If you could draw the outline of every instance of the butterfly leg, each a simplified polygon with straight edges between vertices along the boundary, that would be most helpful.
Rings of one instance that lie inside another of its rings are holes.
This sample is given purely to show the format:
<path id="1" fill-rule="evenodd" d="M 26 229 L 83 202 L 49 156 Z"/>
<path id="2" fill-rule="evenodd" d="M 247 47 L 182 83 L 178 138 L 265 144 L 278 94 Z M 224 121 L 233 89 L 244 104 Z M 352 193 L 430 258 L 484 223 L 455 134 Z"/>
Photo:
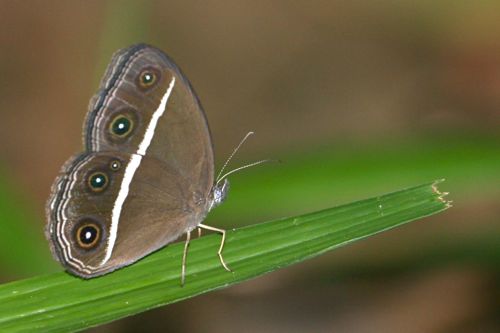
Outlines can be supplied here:
<path id="1" fill-rule="evenodd" d="M 198 238 L 202 237 L 201 236 L 202 230 L 201 228 L 197 228 L 198 234 Z"/>
<path id="2" fill-rule="evenodd" d="M 219 248 L 218 253 L 219 258 L 222 265 L 227 271 L 231 272 L 231 271 L 225 262 L 222 255 L 222 251 L 224 246 L 226 234 L 226 230 L 213 227 L 202 224 L 199 224 L 198 226 L 201 230 L 201 228 L 217 232 L 221 234 L 222 234 L 222 239 L 221 244 Z"/>
<path id="3" fill-rule="evenodd" d="M 184 286 L 185 279 L 186 265 L 186 261 L 187 255 L 190 239 L 190 235 L 191 231 L 188 231 L 186 234 L 186 239 L 184 247 L 183 255 L 182 259 L 181 278 L 181 286 Z"/>

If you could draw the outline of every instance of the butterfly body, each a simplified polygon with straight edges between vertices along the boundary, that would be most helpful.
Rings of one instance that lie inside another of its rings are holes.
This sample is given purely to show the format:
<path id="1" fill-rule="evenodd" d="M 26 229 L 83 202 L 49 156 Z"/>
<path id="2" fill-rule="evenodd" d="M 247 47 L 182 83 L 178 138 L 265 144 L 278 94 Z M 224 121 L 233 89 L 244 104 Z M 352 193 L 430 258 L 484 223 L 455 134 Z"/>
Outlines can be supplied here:
<path id="1" fill-rule="evenodd" d="M 54 183 L 46 209 L 47 219 L 46 233 L 53 255 L 71 273 L 86 278 L 102 275 L 132 263 L 173 241 L 200 225 L 210 210 L 224 199 L 228 187 L 226 182 L 214 186 L 213 150 L 208 125 L 202 108 L 190 84 L 171 59 L 158 49 L 144 44 L 140 44 L 118 51 L 114 56 L 102 80 L 99 91 L 91 100 L 83 131 L 84 151 L 67 161 Z"/>

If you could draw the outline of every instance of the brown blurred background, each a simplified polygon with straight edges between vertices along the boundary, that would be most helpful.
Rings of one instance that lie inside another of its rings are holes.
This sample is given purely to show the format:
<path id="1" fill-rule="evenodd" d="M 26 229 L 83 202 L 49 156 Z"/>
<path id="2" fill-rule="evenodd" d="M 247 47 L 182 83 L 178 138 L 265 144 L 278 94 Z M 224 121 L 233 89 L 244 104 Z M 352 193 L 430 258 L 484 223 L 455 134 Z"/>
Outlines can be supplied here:
<path id="1" fill-rule="evenodd" d="M 499 161 L 500 143 L 500 3 L 492 1 L 463 2 L 443 1 L 136 1 L 4 1 L 0 2 L 0 179 L 2 183 L 0 226 L 2 235 L 0 280 L 5 281 L 61 269 L 50 261 L 47 243 L 43 242 L 44 206 L 52 182 L 64 160 L 81 149 L 81 128 L 89 98 L 93 95 L 113 51 L 137 42 L 149 42 L 170 54 L 192 82 L 207 113 L 216 149 L 216 162 L 220 166 L 241 137 L 250 129 L 257 133 L 238 155 L 236 164 L 262 157 L 274 157 L 321 166 L 326 153 L 336 156 L 351 170 L 361 170 L 351 177 L 368 181 L 326 185 L 346 189 L 338 192 L 321 192 L 322 200 L 313 188 L 303 188 L 304 206 L 287 205 L 286 193 L 279 194 L 283 206 L 250 216 L 222 215 L 220 223 L 229 226 L 298 213 L 405 187 L 442 177 L 449 179 L 454 208 L 423 223 L 417 223 L 344 248 L 308 262 L 229 288 L 92 329 L 96 332 L 450 332 L 500 332 L 500 248 Z M 367 153 L 380 163 L 379 169 L 359 158 Z M 386 172 L 402 161 L 402 177 Z M 246 198 L 236 190 L 232 194 L 243 206 Z M 445 158 L 434 146 L 454 152 Z M 434 166 L 450 171 L 440 174 L 432 173 Z M 314 168 L 304 168 L 305 179 L 314 173 Z M 258 180 L 260 169 L 249 171 Z M 411 161 L 424 155 L 419 166 Z M 8 224 L 18 218 L 24 225 Z M 239 187 L 236 176 L 232 186 Z"/>

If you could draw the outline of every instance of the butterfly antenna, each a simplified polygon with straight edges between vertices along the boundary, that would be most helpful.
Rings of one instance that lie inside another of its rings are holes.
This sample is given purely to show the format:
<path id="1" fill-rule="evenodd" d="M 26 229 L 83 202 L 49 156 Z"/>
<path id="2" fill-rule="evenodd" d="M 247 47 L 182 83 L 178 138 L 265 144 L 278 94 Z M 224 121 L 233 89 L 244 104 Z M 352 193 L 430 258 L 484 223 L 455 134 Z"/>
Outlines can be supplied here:
<path id="1" fill-rule="evenodd" d="M 258 165 L 269 162 L 275 162 L 275 160 L 267 159 L 263 160 L 262 160 L 251 163 L 237 168 L 230 171 L 226 173 L 221 177 L 218 177 L 218 180 L 216 181 L 216 185 L 221 181 L 231 174 L 232 174 L 241 170 Z"/>
<path id="2" fill-rule="evenodd" d="M 216 179 L 216 184 L 218 184 L 221 179 L 225 177 L 220 178 L 222 177 L 220 177 L 223 172 L 228 164 L 236 153 L 240 148 L 242 145 L 248 138 L 249 137 L 255 133 L 251 131 L 249 131 L 236 147 L 228 158 L 219 172 Z"/>

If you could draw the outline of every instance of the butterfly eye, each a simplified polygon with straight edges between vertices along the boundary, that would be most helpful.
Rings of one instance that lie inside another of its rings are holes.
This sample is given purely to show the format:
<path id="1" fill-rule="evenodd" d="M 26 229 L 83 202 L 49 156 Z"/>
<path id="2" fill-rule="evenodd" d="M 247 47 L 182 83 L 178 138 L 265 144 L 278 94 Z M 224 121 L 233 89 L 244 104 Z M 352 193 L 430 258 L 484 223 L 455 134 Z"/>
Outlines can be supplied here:
<path id="1" fill-rule="evenodd" d="M 151 68 L 147 68 L 147 69 L 142 70 L 138 77 L 138 83 L 141 89 L 148 89 L 155 85 L 158 81 L 159 78 L 159 74 L 157 70 Z"/>
<path id="2" fill-rule="evenodd" d="M 100 228 L 97 224 L 90 222 L 86 222 L 88 223 L 84 223 L 77 229 L 75 237 L 79 246 L 84 249 L 90 249 L 96 246 L 99 241 L 101 236 L 101 232 Z"/>
<path id="3" fill-rule="evenodd" d="M 88 184 L 91 190 L 95 192 L 100 192 L 104 190 L 107 187 L 108 183 L 108 179 L 107 175 L 101 172 L 95 172 L 90 175 L 88 179 Z"/>
<path id="4" fill-rule="evenodd" d="M 128 135 L 132 130 L 134 125 L 133 120 L 128 117 L 125 115 L 118 115 L 112 120 L 110 124 L 110 128 L 109 128 L 111 133 L 119 137 L 124 137 Z"/>
<path id="5" fill-rule="evenodd" d="M 112 171 L 116 171 L 120 169 L 121 167 L 121 162 L 118 160 L 115 160 L 111 161 L 111 162 L 109 166 Z"/>

